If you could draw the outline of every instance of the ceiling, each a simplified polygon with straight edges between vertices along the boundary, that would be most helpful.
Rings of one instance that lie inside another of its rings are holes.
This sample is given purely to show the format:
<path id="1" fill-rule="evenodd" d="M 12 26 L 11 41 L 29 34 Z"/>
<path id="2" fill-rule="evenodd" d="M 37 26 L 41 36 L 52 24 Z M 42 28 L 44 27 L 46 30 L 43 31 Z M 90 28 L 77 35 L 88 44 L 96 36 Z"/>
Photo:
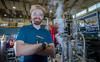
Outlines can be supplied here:
<path id="1" fill-rule="evenodd" d="M 35 4 L 39 4 L 45 7 L 47 11 L 46 16 L 47 17 L 53 17 L 51 16 L 50 15 L 50 10 L 52 7 L 52 12 L 53 10 L 52 15 L 55 13 L 56 7 L 53 6 L 53 4 L 54 0 L 0 0 L 0 16 L 4 17 L 4 16 L 4 14 L 7 14 L 5 17 L 20 17 L 29 18 L 30 16 L 29 10 L 30 10 L 31 5 Z M 60 0 L 64 2 L 64 6 L 63 4 L 64 8 L 64 11 L 66 11 L 70 10 L 70 13 L 73 14 L 74 14 L 86 8 L 87 8 L 92 5 L 98 2 L 100 2 L 100 0 Z M 15 10 L 13 7 L 14 5 L 16 8 Z"/>

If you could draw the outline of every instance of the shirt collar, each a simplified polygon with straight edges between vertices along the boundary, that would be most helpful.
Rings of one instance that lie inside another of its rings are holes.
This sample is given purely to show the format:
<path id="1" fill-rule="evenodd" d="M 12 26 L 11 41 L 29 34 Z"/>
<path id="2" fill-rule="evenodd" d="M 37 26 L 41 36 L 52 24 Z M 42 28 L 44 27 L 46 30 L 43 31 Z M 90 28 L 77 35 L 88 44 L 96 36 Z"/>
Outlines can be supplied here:
<path id="1" fill-rule="evenodd" d="M 30 26 L 32 29 L 36 29 L 37 30 L 33 25 L 34 24 L 30 24 Z M 39 30 L 43 29 L 43 27 L 41 25 Z"/>

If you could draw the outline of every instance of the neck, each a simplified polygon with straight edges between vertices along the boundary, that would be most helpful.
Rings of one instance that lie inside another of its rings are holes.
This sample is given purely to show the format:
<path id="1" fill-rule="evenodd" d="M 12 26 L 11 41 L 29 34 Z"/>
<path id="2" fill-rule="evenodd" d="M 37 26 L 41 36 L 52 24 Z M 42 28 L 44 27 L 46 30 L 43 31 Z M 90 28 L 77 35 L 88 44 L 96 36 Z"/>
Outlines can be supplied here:
<path id="1" fill-rule="evenodd" d="M 33 24 L 33 25 L 38 31 L 40 29 L 40 25 L 37 25 Z"/>

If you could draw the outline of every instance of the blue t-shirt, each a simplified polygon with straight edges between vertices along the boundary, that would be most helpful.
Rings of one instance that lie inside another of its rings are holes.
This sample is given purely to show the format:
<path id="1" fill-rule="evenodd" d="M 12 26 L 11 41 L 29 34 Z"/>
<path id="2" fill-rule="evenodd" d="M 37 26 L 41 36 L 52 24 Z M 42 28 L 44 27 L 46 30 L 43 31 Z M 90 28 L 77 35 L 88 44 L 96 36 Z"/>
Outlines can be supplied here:
<path id="1" fill-rule="evenodd" d="M 24 26 L 21 28 L 20 29 L 17 36 L 16 40 L 23 40 L 24 42 L 25 43 L 30 44 L 34 44 L 46 42 L 49 44 L 49 43 L 53 43 L 53 42 L 50 32 L 42 27 L 41 26 L 39 30 L 38 30 L 32 26 L 34 25 L 32 23 L 31 25 L 25 26 Z M 42 56 L 34 54 L 34 55 L 25 56 L 21 56 L 21 62 L 48 62 L 47 57 L 48 56 Z"/>

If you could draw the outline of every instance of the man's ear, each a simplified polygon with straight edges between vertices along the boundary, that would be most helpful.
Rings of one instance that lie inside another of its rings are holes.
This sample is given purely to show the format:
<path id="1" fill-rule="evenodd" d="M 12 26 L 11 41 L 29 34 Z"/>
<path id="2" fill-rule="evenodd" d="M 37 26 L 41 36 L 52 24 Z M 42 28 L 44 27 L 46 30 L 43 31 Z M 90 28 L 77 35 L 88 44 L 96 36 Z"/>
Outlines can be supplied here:
<path id="1" fill-rule="evenodd" d="M 32 16 L 30 15 L 31 20 L 32 18 Z"/>
<path id="2" fill-rule="evenodd" d="M 32 23 L 32 16 L 30 16 L 31 20 L 30 22 Z"/>
<path id="3" fill-rule="evenodd" d="M 42 18 L 43 21 L 44 17 L 44 15 Z"/>

